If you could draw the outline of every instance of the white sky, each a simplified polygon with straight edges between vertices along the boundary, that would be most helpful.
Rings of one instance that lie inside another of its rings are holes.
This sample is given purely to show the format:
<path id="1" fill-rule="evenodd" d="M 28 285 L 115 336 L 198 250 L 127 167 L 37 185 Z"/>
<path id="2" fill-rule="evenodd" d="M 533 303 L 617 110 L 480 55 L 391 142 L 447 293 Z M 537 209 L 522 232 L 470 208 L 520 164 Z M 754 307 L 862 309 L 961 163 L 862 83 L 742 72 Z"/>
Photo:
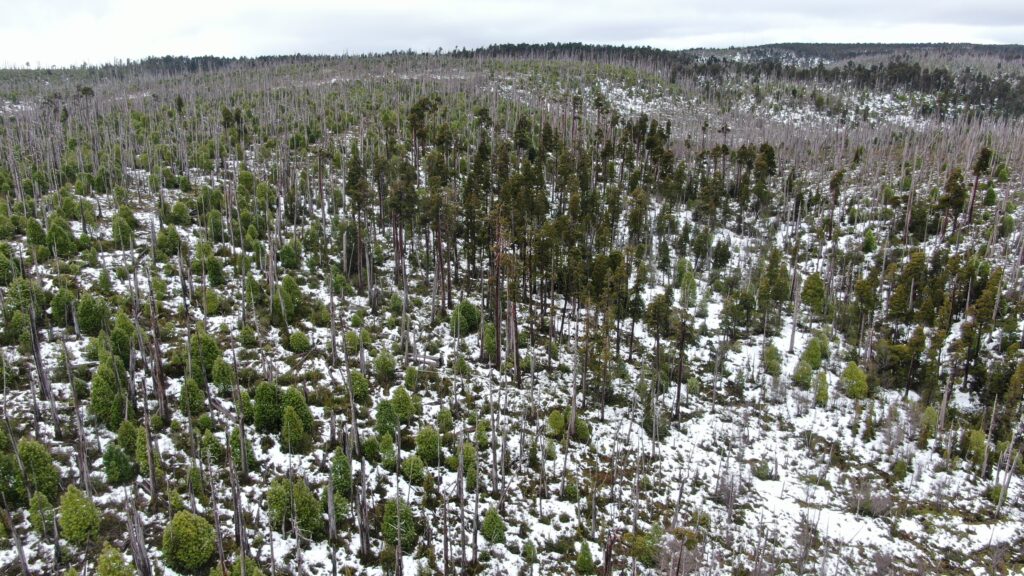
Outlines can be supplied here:
<path id="1" fill-rule="evenodd" d="M 721 47 L 783 42 L 943 42 L 1024 43 L 1024 0 L 932 0 L 924 3 L 899 0 L 852 0 L 845 2 L 802 0 L 564 0 L 555 2 L 476 0 L 426 1 L 404 0 L 171 0 L 158 3 L 145 0 L 0 0 L 0 66 L 32 66 L 73 65 L 167 55 L 249 56 L 298 53 L 333 54 L 484 46 L 492 43 L 575 41 L 606 44 L 649 45 L 664 48 Z"/>

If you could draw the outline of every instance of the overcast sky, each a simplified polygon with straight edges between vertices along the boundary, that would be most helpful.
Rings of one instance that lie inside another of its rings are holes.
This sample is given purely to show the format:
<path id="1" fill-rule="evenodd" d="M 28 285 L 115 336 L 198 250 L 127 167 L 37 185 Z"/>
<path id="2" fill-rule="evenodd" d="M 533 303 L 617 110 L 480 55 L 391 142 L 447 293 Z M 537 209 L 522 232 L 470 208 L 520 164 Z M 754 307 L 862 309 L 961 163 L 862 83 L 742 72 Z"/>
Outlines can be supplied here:
<path id="1" fill-rule="evenodd" d="M 680 48 L 741 46 L 777 42 L 943 42 L 1024 43 L 1024 0 L 933 0 L 926 2 L 891 0 L 854 0 L 843 2 L 804 0 L 590 0 L 535 1 L 455 0 L 451 1 L 371 0 L 352 2 L 345 0 L 169 0 L 159 3 L 142 0 L 0 0 L 0 66 L 30 66 L 75 65 L 165 55 L 195 55 L 246 56 L 301 53 L 334 54 L 484 46 L 493 43 L 567 41 Z"/>

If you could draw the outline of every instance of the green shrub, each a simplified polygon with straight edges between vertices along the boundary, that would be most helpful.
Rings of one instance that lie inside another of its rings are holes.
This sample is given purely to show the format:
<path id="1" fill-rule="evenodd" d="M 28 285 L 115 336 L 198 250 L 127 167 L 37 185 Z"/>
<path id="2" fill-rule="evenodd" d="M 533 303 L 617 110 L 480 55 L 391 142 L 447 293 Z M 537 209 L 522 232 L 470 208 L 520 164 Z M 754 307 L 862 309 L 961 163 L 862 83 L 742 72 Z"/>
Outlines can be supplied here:
<path id="1" fill-rule="evenodd" d="M 855 399 L 862 399 L 867 398 L 869 391 L 866 374 L 857 364 L 851 361 L 847 364 L 842 373 L 840 380 L 842 386 L 849 397 Z"/>
<path id="2" fill-rule="evenodd" d="M 971 430 L 967 438 L 967 454 L 976 465 L 980 466 L 983 462 L 985 457 L 986 449 L 988 442 L 984 431 L 979 429 Z"/>
<path id="3" fill-rule="evenodd" d="M 299 268 L 301 264 L 301 245 L 295 238 L 282 246 L 278 254 L 283 267 L 294 270 Z"/>
<path id="4" fill-rule="evenodd" d="M 18 441 L 18 456 L 24 469 L 26 477 L 30 485 L 47 496 L 51 502 L 56 501 L 59 495 L 60 484 L 59 486 L 60 474 L 48 449 L 42 444 L 34 440 L 23 437 Z"/>
<path id="5" fill-rule="evenodd" d="M 580 551 L 576 557 L 575 568 L 576 574 L 583 575 L 596 574 L 597 570 L 597 567 L 593 559 L 589 544 L 584 540 L 580 545 Z"/>
<path id="6" fill-rule="evenodd" d="M 298 331 L 292 331 L 289 337 L 289 347 L 292 352 L 298 354 L 302 354 L 309 351 L 312 347 L 309 337 L 305 333 Z"/>
<path id="7" fill-rule="evenodd" d="M 440 448 L 440 435 L 436 429 L 432 426 L 426 425 L 421 428 L 416 436 L 416 453 L 424 462 L 430 465 L 438 465 L 441 459 Z"/>
<path id="8" fill-rule="evenodd" d="M 391 400 L 385 399 L 378 404 L 376 415 L 375 430 L 379 436 L 393 438 L 398 430 L 398 418 Z"/>
<path id="9" fill-rule="evenodd" d="M 285 407 L 290 407 L 294 409 L 303 426 L 303 428 L 307 434 L 312 434 L 316 423 L 311 411 L 309 409 L 303 394 L 299 389 L 294 386 L 290 386 L 284 393 L 282 399 L 282 405 Z"/>
<path id="10" fill-rule="evenodd" d="M 462 300 L 455 308 L 451 314 L 450 323 L 451 335 L 461 338 L 473 334 L 478 330 L 481 317 L 479 310 L 475 305 L 466 300 Z"/>
<path id="11" fill-rule="evenodd" d="M 135 479 L 136 475 L 135 465 L 119 444 L 114 443 L 110 443 L 104 452 L 103 457 L 104 471 L 110 484 L 116 486 L 125 485 Z"/>
<path id="12" fill-rule="evenodd" d="M 368 403 L 370 399 L 370 387 L 369 380 L 361 372 L 353 370 L 350 374 L 349 383 L 352 388 L 353 399 L 358 403 L 364 405 Z"/>
<path id="13" fill-rule="evenodd" d="M 497 341 L 496 332 L 493 324 L 489 323 L 484 327 L 483 348 L 486 356 L 489 360 L 493 360 L 496 356 L 497 352 Z"/>
<path id="14" fill-rule="evenodd" d="M 405 424 L 411 422 L 416 413 L 416 406 L 412 398 L 404 387 L 399 386 L 393 392 L 391 401 L 397 418 L 400 424 Z"/>
<path id="15" fill-rule="evenodd" d="M 447 408 L 442 408 L 439 412 L 437 418 L 437 423 L 438 431 L 442 434 L 446 434 L 450 432 L 454 429 L 454 419 L 451 410 Z"/>
<path id="16" fill-rule="evenodd" d="M 239 340 L 242 345 L 247 348 L 253 348 L 258 345 L 258 340 L 254 329 L 249 326 L 244 326 L 240 331 L 239 336 Z"/>
<path id="17" fill-rule="evenodd" d="M 215 536 L 213 528 L 205 518 L 184 510 L 176 513 L 169 524 L 165 528 L 163 533 L 162 546 L 165 562 L 176 571 L 194 574 L 199 573 L 200 569 L 207 565 L 214 552 L 215 546 Z"/>
<path id="18" fill-rule="evenodd" d="M 773 344 L 769 343 L 764 350 L 764 357 L 763 359 L 766 373 L 773 377 L 777 377 L 781 374 L 782 368 L 782 360 L 780 352 Z"/>
<path id="19" fill-rule="evenodd" d="M 809 389 L 813 378 L 814 370 L 811 365 L 811 364 L 801 359 L 794 369 L 792 376 L 793 384 L 799 388 L 805 390 Z"/>
<path id="20" fill-rule="evenodd" d="M 135 576 L 136 572 L 133 566 L 129 564 L 120 551 L 114 548 L 108 543 L 104 543 L 103 548 L 98 558 L 96 566 L 96 576 Z"/>
<path id="21" fill-rule="evenodd" d="M 374 359 L 374 367 L 375 375 L 380 385 L 386 387 L 390 386 L 394 380 L 396 366 L 394 358 L 388 350 L 382 349 Z"/>
<path id="22" fill-rule="evenodd" d="M 51 502 L 44 493 L 36 490 L 29 502 L 29 521 L 34 531 L 41 536 L 44 536 L 52 531 L 52 523 L 55 517 L 55 510 Z"/>
<path id="23" fill-rule="evenodd" d="M 267 382 L 262 382 L 256 386 L 254 401 L 254 422 L 258 431 L 274 433 L 280 430 L 283 408 L 281 404 L 281 394 L 280 389 L 277 385 Z"/>
<path id="24" fill-rule="evenodd" d="M 895 461 L 891 469 L 892 476 L 895 481 L 899 482 L 905 479 L 908 473 L 908 464 L 906 460 L 902 459 Z"/>
<path id="25" fill-rule="evenodd" d="M 214 434 L 211 429 L 206 429 L 203 433 L 200 442 L 200 446 L 201 454 L 204 460 L 216 465 L 223 463 L 225 454 L 225 449 L 218 438 Z"/>
<path id="26" fill-rule="evenodd" d="M 313 539 L 318 540 L 323 536 L 324 528 L 324 515 L 321 501 L 315 496 L 303 479 L 299 478 L 293 481 L 283 478 L 277 478 L 272 482 L 267 494 L 269 520 L 274 529 L 279 530 L 284 526 L 287 534 L 293 515 L 293 503 L 295 517 L 301 530 L 306 531 Z"/>
<path id="27" fill-rule="evenodd" d="M 235 380 L 234 368 L 222 358 L 217 358 L 213 364 L 212 373 L 212 381 L 219 394 L 227 396 L 231 394 Z"/>
<path id="28" fill-rule="evenodd" d="M 404 477 L 412 484 L 418 486 L 422 484 L 424 477 L 424 462 L 419 456 L 415 454 L 406 458 L 402 463 L 402 472 Z"/>
<path id="29" fill-rule="evenodd" d="M 99 533 L 100 514 L 98 509 L 89 497 L 72 484 L 61 498 L 59 522 L 62 536 L 72 544 L 81 545 L 93 539 Z"/>
<path id="30" fill-rule="evenodd" d="M 285 406 L 283 413 L 281 431 L 281 446 L 283 451 L 287 453 L 305 453 L 308 449 L 309 439 L 301 420 L 292 406 Z"/>
<path id="31" fill-rule="evenodd" d="M 243 560 L 236 559 L 231 568 L 230 576 L 242 576 L 242 563 L 244 560 L 245 568 L 245 576 L 264 576 L 264 572 L 260 568 L 254 559 L 247 557 Z"/>
<path id="32" fill-rule="evenodd" d="M 821 407 L 827 406 L 829 399 L 829 389 L 827 377 L 824 371 L 818 371 L 815 377 L 815 404 Z"/>
<path id="33" fill-rule="evenodd" d="M 56 254 L 62 258 L 68 258 L 75 255 L 78 251 L 78 245 L 70 226 L 64 218 L 58 215 L 54 215 L 49 220 L 46 238 L 46 243 L 49 248 L 56 251 Z"/>
<path id="34" fill-rule="evenodd" d="M 561 410 L 555 409 L 548 416 L 547 421 L 548 435 L 554 438 L 561 438 L 564 434 L 566 426 L 566 420 L 564 415 Z"/>
<path id="35" fill-rule="evenodd" d="M 339 447 L 333 454 L 331 464 L 331 480 L 333 483 L 336 496 L 348 498 L 351 493 L 352 487 L 352 480 L 351 461 Z"/>
<path id="36" fill-rule="evenodd" d="M 579 416 L 576 417 L 574 431 L 574 439 L 585 444 L 589 443 L 591 436 L 591 429 L 589 424 L 586 420 Z"/>
<path id="37" fill-rule="evenodd" d="M 346 354 L 353 357 L 359 354 L 360 349 L 362 346 L 362 341 L 359 334 L 354 330 L 345 332 L 343 339 Z"/>
<path id="38" fill-rule="evenodd" d="M 182 413 L 188 417 L 192 417 L 197 416 L 205 411 L 206 403 L 205 395 L 194 378 L 187 378 L 182 387 L 179 402 L 179 406 Z"/>
<path id="39" fill-rule="evenodd" d="M 390 499 L 386 502 L 382 519 L 381 533 L 385 542 L 391 546 L 397 546 L 400 534 L 403 550 L 412 550 L 418 537 L 418 530 L 411 507 L 403 501 Z"/>
<path id="40" fill-rule="evenodd" d="M 101 353 L 100 365 L 93 374 L 91 385 L 90 402 L 88 406 L 88 413 L 93 416 L 110 430 L 118 430 L 124 417 L 126 400 L 123 387 L 120 383 L 124 381 L 120 358 L 106 353 Z"/>
<path id="41" fill-rule="evenodd" d="M 488 542 L 495 543 L 505 543 L 506 526 L 503 520 L 495 508 L 489 508 L 485 514 L 481 526 L 481 533 Z"/>
<path id="42" fill-rule="evenodd" d="M 938 421 L 938 414 L 935 408 L 929 404 L 922 413 L 920 423 L 920 434 L 918 443 L 920 448 L 924 448 L 936 429 Z"/>

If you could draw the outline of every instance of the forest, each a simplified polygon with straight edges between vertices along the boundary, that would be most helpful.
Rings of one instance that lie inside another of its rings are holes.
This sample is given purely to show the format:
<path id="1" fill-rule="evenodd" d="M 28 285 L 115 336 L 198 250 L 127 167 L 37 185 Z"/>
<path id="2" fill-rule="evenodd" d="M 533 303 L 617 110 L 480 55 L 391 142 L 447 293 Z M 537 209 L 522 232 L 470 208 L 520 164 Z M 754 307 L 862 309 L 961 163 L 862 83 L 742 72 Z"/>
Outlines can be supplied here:
<path id="1" fill-rule="evenodd" d="M 456 574 L 1004 574 L 1024 569 L 1023 405 L 1024 51 L 1020 46 L 791 44 L 683 51 L 576 44 L 523 45 L 355 56 L 165 57 L 70 69 L 0 69 L 0 574 L 269 576 L 277 574 L 385 575 Z"/>

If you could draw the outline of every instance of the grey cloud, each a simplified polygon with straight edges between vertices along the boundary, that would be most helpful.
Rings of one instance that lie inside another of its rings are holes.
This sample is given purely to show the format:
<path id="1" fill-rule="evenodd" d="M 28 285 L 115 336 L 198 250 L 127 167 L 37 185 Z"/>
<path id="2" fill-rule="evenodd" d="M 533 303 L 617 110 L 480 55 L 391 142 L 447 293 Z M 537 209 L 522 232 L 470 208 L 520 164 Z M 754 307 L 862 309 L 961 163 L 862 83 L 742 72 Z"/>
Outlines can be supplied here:
<path id="1" fill-rule="evenodd" d="M 857 2 L 813 2 L 806 0 L 778 0 L 771 2 L 704 0 L 677 2 L 666 0 L 565 0 L 561 2 L 501 2 L 493 0 L 338 2 L 323 0 L 294 0 L 287 5 L 267 0 L 181 0 L 174 4 L 106 0 L 91 2 L 59 0 L 28 3 L 0 0 L 0 12 L 8 17 L 0 21 L 0 60 L 68 64 L 168 54 L 256 55 L 286 53 L 352 53 L 482 46 L 490 43 L 568 41 L 619 44 L 646 44 L 669 48 L 799 41 L 937 41 L 1020 42 L 1024 37 L 1024 2 L 984 0 L 973 2 L 937 0 L 928 3 L 869 0 Z"/>

